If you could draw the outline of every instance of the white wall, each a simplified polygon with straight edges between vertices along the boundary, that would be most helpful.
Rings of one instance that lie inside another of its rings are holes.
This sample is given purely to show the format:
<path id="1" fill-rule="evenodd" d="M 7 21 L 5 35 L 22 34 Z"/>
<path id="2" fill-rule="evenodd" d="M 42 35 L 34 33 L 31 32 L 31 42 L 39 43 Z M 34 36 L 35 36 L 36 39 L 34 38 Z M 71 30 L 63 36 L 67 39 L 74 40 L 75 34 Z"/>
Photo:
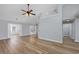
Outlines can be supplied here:
<path id="1" fill-rule="evenodd" d="M 29 31 L 29 25 L 23 24 L 22 25 L 22 35 L 25 36 L 30 34 Z"/>
<path id="2" fill-rule="evenodd" d="M 62 29 L 62 5 L 59 5 L 58 7 L 58 11 L 59 13 L 54 15 L 48 16 L 45 17 L 40 19 L 39 26 L 39 35 L 38 33 L 39 37 L 40 38 L 45 40 L 52 41 L 62 43 L 63 42 Z"/>
<path id="3" fill-rule="evenodd" d="M 73 38 L 75 42 L 79 42 L 79 19 L 75 19 L 75 20 L 72 24 L 72 29 L 73 31 L 72 36 L 72 40 Z"/>
<path id="4" fill-rule="evenodd" d="M 79 19 L 76 19 L 75 22 L 75 42 L 79 42 Z"/>
<path id="5" fill-rule="evenodd" d="M 8 26 L 7 22 L 3 21 L 5 22 L 1 21 L 0 22 L 0 38 L 6 37 L 7 39 L 8 35 Z"/>
<path id="6" fill-rule="evenodd" d="M 6 21 L 0 20 L 0 38 L 8 38 L 8 23 L 21 24 L 22 24 L 22 35 L 29 35 L 29 25 L 25 24 L 19 23 L 8 21 Z"/>
<path id="7" fill-rule="evenodd" d="M 71 38 L 75 40 L 75 20 L 72 24 L 72 33 Z"/>

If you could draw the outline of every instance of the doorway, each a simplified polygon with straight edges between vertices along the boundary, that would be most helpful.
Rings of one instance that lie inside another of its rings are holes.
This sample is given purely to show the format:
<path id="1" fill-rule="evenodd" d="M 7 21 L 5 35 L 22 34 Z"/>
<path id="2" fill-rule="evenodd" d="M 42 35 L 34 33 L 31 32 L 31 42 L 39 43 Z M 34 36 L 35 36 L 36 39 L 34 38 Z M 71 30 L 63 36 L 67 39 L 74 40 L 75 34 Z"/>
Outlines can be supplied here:
<path id="1" fill-rule="evenodd" d="M 72 23 L 64 23 L 63 26 L 63 43 L 67 44 L 71 44 L 74 43 L 74 39 L 72 38 L 73 36 L 73 27 Z"/>
<path id="2" fill-rule="evenodd" d="M 30 29 L 29 27 L 30 31 L 29 29 L 30 35 L 31 35 L 37 38 L 38 38 L 38 24 L 34 25 L 30 25 Z"/>
<path id="3" fill-rule="evenodd" d="M 30 35 L 35 35 L 36 33 L 36 26 L 34 25 L 30 25 L 30 29 L 29 27 L 30 31 L 29 29 Z"/>
<path id="4" fill-rule="evenodd" d="M 63 33 L 64 37 L 71 37 L 72 33 L 72 24 L 70 23 L 65 23 L 67 24 L 63 24 Z"/>
<path id="5" fill-rule="evenodd" d="M 20 24 L 15 24 L 9 23 L 8 26 L 8 37 L 15 36 L 21 36 L 22 34 L 22 25 Z"/>

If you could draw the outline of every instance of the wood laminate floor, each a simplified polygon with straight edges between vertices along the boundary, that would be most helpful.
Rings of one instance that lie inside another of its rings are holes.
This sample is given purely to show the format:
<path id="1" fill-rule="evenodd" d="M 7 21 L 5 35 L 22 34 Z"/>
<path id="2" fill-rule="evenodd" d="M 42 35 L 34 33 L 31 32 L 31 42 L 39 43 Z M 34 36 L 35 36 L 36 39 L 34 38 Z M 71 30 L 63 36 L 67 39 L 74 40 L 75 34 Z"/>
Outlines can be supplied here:
<path id="1" fill-rule="evenodd" d="M 62 44 L 53 42 L 49 42 L 44 40 L 38 39 L 32 36 L 21 37 L 17 37 L 16 36 L 12 37 L 10 39 L 0 40 L 0 53 L 3 54 L 70 54 L 75 53 L 75 54 L 79 53 L 79 43 L 76 43 L 71 39 L 67 37 L 64 37 L 64 43 Z"/>

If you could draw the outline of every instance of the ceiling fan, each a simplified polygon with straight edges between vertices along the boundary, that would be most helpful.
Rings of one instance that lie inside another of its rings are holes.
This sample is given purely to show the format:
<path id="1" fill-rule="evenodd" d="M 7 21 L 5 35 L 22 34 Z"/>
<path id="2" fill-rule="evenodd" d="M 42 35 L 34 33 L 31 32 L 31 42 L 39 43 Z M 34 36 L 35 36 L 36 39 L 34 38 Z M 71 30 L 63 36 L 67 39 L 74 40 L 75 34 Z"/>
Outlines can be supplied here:
<path id="1" fill-rule="evenodd" d="M 34 15 L 35 16 L 37 14 L 31 13 L 34 11 L 31 9 L 29 9 L 30 4 L 27 4 L 28 8 L 27 6 L 27 10 L 20 10 L 24 12 L 22 15 L 26 15 L 29 16 Z"/>

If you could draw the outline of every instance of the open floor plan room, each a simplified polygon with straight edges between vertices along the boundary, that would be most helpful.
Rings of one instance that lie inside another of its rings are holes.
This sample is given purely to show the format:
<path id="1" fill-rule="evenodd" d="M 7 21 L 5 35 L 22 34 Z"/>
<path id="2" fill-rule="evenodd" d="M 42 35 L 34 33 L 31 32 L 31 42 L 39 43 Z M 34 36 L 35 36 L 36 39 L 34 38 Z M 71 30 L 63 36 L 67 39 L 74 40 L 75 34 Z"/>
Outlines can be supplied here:
<path id="1" fill-rule="evenodd" d="M 79 54 L 79 4 L 0 4 L 0 54 Z"/>

